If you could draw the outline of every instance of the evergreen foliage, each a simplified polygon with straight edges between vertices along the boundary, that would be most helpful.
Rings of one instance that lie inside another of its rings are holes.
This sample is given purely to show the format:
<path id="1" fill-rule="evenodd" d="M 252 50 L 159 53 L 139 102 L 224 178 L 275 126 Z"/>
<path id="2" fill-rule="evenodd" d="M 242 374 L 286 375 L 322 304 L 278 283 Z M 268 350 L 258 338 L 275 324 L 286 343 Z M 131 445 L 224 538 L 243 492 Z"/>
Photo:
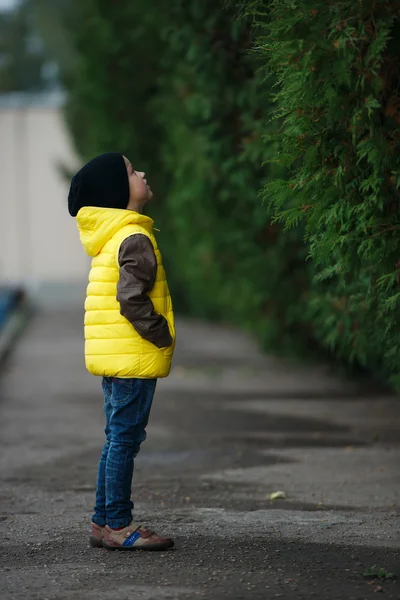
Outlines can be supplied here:
<path id="1" fill-rule="evenodd" d="M 64 67 L 64 82 L 70 93 L 66 114 L 78 151 L 84 159 L 104 151 L 119 149 L 147 171 L 156 193 L 154 205 L 175 303 L 195 316 L 223 319 L 256 331 L 265 347 L 303 355 L 312 342 L 350 363 L 355 361 L 400 386 L 397 319 L 399 309 L 398 190 L 400 180 L 398 123 L 400 119 L 398 29 L 400 1 L 366 0 L 259 0 L 244 3 L 219 0 L 152 2 L 120 0 L 117 4 L 96 0 L 69 0 L 69 9 L 75 23 L 67 32 L 75 68 Z"/>
<path id="2" fill-rule="evenodd" d="M 257 54 L 277 81 L 274 96 L 274 117 L 279 123 L 279 133 L 272 136 L 276 149 L 273 163 L 284 164 L 287 169 L 285 178 L 276 178 L 265 186 L 263 195 L 273 208 L 276 222 L 284 223 L 286 231 L 303 224 L 313 268 L 313 281 L 309 296 L 310 308 L 308 315 L 315 335 L 322 343 L 347 360 L 356 361 L 390 378 L 400 386 L 399 370 L 400 354 L 398 323 L 400 294 L 399 217 L 400 153 L 400 103 L 399 80 L 400 74 L 399 33 L 400 3 L 371 0 L 351 1 L 296 0 L 289 2 L 275 0 L 267 3 L 257 3 L 254 11 L 264 31 L 256 43 Z"/>
<path id="3" fill-rule="evenodd" d="M 15 11 L 0 11 L 0 93 L 15 92 L 38 92 L 49 86 L 45 76 L 46 57 L 41 41 L 35 30 L 31 6 L 25 1 L 18 6 Z"/>

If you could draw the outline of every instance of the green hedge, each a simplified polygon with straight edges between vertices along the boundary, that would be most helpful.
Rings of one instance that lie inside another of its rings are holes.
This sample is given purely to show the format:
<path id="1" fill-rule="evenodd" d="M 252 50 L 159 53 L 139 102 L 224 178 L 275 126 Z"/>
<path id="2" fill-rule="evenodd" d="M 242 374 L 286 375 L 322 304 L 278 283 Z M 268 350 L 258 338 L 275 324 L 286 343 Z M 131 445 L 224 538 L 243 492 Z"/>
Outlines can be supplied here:
<path id="1" fill-rule="evenodd" d="M 308 316 L 317 339 L 347 361 L 355 361 L 400 386 L 399 366 L 400 362 L 399 309 L 400 257 L 399 253 L 400 117 L 399 77 L 400 73 L 400 2 L 342 0 L 334 2 L 299 0 L 293 2 L 275 1 L 257 4 L 265 33 L 256 43 L 257 52 L 269 75 L 273 74 L 279 84 L 274 95 L 274 115 L 280 126 L 279 133 L 272 137 L 278 146 L 273 161 L 289 169 L 286 178 L 276 178 L 264 187 L 264 197 L 274 209 L 275 221 L 284 223 L 287 230 L 303 224 L 313 271 Z"/>
<path id="2" fill-rule="evenodd" d="M 142 0 L 108 3 L 101 0 L 72 1 L 75 23 L 69 40 L 75 57 L 75 68 L 66 72 L 65 81 L 70 93 L 66 116 L 80 155 L 85 159 L 103 151 L 119 149 L 131 157 L 135 165 L 146 170 L 156 192 L 152 211 L 156 216 L 176 306 L 194 316 L 221 319 L 257 332 L 265 348 L 302 355 L 315 344 L 347 362 L 355 362 L 400 385 L 397 377 L 399 356 L 397 328 L 399 263 L 398 248 L 398 126 L 400 103 L 397 88 L 399 72 L 398 2 L 277 0 L 242 3 L 202 0 L 146 3 Z"/>

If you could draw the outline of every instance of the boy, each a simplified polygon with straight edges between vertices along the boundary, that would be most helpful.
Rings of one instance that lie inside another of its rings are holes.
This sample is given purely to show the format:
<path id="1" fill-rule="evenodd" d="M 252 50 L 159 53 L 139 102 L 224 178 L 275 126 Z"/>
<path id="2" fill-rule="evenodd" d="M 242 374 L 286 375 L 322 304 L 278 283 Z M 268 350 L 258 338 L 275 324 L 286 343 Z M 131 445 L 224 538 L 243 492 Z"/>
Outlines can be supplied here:
<path id="1" fill-rule="evenodd" d="M 168 376 L 175 344 L 175 332 L 172 305 L 161 257 L 153 232 L 153 221 L 141 212 L 153 195 L 143 173 L 135 171 L 128 159 L 117 153 L 107 153 L 95 158 L 85 165 L 72 179 L 68 200 L 70 216 L 76 217 L 81 240 L 87 254 L 93 257 L 85 306 L 85 346 L 86 366 L 91 374 L 103 377 L 106 442 L 99 462 L 96 497 L 90 541 L 91 546 L 125 550 L 164 550 L 175 545 L 172 539 L 160 537 L 132 521 L 131 483 L 135 458 L 146 435 L 145 429 L 147 425 L 157 379 Z"/>

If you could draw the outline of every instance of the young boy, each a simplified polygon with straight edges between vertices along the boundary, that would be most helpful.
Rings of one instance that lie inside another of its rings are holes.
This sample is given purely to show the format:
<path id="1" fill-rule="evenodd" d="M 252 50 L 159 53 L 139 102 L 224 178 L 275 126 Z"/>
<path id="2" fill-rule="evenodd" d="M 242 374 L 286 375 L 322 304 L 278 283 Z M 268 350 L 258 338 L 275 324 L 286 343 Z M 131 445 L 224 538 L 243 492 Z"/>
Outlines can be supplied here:
<path id="1" fill-rule="evenodd" d="M 172 305 L 161 257 L 153 231 L 153 221 L 141 212 L 153 195 L 143 173 L 135 171 L 128 159 L 117 153 L 107 153 L 92 159 L 73 177 L 68 200 L 70 216 L 76 217 L 81 240 L 87 254 L 93 257 L 85 306 L 85 352 L 87 369 L 94 375 L 103 377 L 104 404 L 106 441 L 99 464 L 96 497 L 90 541 L 92 546 L 124 550 L 163 550 L 174 546 L 173 540 L 161 537 L 132 521 L 131 485 L 135 458 L 146 436 L 145 432 L 158 377 L 168 377 L 175 343 L 175 332 Z"/>

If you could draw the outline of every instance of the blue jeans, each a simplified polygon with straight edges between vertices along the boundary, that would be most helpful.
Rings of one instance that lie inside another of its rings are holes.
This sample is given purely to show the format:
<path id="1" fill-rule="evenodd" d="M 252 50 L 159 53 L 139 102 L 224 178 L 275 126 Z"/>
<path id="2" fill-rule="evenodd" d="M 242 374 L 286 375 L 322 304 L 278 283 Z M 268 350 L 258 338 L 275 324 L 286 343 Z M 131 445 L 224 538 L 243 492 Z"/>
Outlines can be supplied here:
<path id="1" fill-rule="evenodd" d="M 145 429 L 147 425 L 157 381 L 156 379 L 133 379 L 103 378 L 104 408 L 106 423 L 105 429 L 106 439 L 99 464 L 98 471 L 95 512 L 92 518 L 93 522 L 102 527 L 106 524 L 112 528 L 120 528 L 128 526 L 132 520 L 133 503 L 131 499 L 131 487 L 134 464 L 134 459 L 139 452 L 140 446 L 146 437 Z"/>

